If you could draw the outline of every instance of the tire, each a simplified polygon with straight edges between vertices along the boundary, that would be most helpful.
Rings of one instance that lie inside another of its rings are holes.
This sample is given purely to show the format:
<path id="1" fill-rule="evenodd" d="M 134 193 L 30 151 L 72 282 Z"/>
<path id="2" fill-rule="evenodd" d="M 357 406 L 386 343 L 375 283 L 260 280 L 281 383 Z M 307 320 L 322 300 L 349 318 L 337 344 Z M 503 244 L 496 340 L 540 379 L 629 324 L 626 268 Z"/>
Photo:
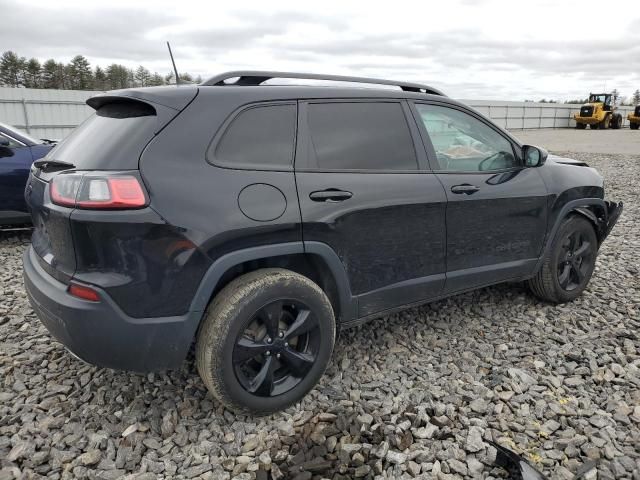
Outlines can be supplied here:
<path id="1" fill-rule="evenodd" d="M 583 123 L 576 123 L 576 129 L 586 129 L 586 127 L 587 125 Z"/>
<path id="2" fill-rule="evenodd" d="M 530 289 L 534 295 L 543 300 L 553 303 L 563 303 L 571 301 L 578 297 L 586 288 L 594 270 L 598 247 L 596 235 L 593 226 L 587 219 L 577 215 L 570 215 L 560 226 L 538 272 L 528 283 Z M 583 253 L 577 254 L 581 247 L 585 249 Z M 571 245 L 572 238 L 576 240 L 575 244 Z M 573 255 L 569 254 L 573 249 Z"/>
<path id="3" fill-rule="evenodd" d="M 638 123 L 630 123 L 630 129 L 634 130 L 638 130 L 640 126 L 640 124 Z"/>
<path id="4" fill-rule="evenodd" d="M 303 398 L 315 385 L 325 371 L 333 351 L 336 327 L 333 309 L 329 300 L 319 286 L 304 276 L 285 269 L 268 268 L 254 271 L 232 281 L 215 296 L 207 310 L 196 342 L 196 363 L 199 374 L 210 392 L 225 406 L 235 411 L 265 414 L 281 410 Z M 293 327 L 294 323 L 311 327 L 308 331 L 292 335 L 305 329 Z"/>
<path id="5" fill-rule="evenodd" d="M 590 129 L 592 130 L 596 130 L 600 128 L 600 123 L 596 123 L 594 124 L 590 124 Z"/>
<path id="6" fill-rule="evenodd" d="M 611 117 L 612 116 L 608 115 L 598 124 L 598 128 L 601 129 L 608 129 L 610 126 L 611 121 Z"/>
<path id="7" fill-rule="evenodd" d="M 622 119 L 621 115 L 617 114 L 613 116 L 612 120 L 611 125 L 610 125 L 612 129 L 620 129 L 622 124 Z"/>

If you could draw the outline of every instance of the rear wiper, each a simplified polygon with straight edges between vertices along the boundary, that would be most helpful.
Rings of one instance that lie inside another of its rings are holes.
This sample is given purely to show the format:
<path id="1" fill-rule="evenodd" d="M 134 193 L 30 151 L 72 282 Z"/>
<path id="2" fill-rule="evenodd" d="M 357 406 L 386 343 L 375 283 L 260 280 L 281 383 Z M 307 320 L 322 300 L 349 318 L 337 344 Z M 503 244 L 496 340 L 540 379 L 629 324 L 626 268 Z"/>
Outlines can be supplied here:
<path id="1" fill-rule="evenodd" d="M 71 164 L 71 163 L 58 160 L 46 159 L 42 159 L 34 161 L 33 165 L 44 172 L 53 170 L 58 169 L 66 169 L 75 168 L 75 165 Z"/>

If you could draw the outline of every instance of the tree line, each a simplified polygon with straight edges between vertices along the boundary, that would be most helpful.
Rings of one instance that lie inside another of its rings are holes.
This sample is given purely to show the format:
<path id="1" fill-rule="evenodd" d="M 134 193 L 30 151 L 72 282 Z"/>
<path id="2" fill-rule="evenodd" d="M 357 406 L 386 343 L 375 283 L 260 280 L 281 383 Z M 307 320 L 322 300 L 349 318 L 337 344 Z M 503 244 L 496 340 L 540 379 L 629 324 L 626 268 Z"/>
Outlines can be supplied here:
<path id="1" fill-rule="evenodd" d="M 90 63 L 83 55 L 77 55 L 67 64 L 50 59 L 42 63 L 38 59 L 21 57 L 13 51 L 5 51 L 0 58 L 0 86 L 51 89 L 80 90 L 109 90 L 136 87 L 157 86 L 175 83 L 175 76 L 172 72 L 164 76 L 156 72 L 151 73 L 148 69 L 141 65 L 135 70 L 120 64 L 112 64 L 105 67 L 96 66 L 93 69 Z M 180 81 L 201 83 L 200 76 L 194 77 L 188 73 L 180 73 Z"/>

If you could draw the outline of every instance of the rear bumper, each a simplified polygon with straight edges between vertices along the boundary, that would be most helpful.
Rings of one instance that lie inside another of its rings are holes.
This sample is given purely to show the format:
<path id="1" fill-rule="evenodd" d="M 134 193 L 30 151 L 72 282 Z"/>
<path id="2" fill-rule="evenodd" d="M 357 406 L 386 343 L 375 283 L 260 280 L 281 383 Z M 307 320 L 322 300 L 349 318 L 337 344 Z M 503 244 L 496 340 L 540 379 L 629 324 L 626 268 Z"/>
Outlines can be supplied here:
<path id="1" fill-rule="evenodd" d="M 74 355 L 87 362 L 98 366 L 124 370 L 144 372 L 178 368 L 185 358 L 194 337 L 202 312 L 191 312 L 183 316 L 148 318 L 133 318 L 126 315 L 105 292 L 97 288 L 101 296 L 101 302 L 86 301 L 67 294 L 67 286 L 47 274 L 38 263 L 35 252 L 29 247 L 23 257 L 23 270 L 24 282 L 30 303 L 41 321 L 53 336 L 70 350 Z"/>

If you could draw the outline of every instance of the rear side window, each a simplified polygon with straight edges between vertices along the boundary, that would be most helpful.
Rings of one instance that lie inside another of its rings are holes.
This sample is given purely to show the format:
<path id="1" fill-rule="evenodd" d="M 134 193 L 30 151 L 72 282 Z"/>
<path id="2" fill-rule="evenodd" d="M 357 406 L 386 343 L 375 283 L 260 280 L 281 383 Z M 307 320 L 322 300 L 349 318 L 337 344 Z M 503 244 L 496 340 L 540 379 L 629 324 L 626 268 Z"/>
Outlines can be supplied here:
<path id="1" fill-rule="evenodd" d="M 391 102 L 342 102 L 340 103 L 309 103 L 307 117 L 311 143 L 310 148 L 310 167 L 322 170 L 416 170 L 418 166 L 413 142 L 401 103 Z"/>
<path id="2" fill-rule="evenodd" d="M 240 112 L 227 127 L 215 148 L 212 161 L 215 165 L 231 168 L 271 169 L 291 169 L 293 162 L 296 119 L 296 104 L 279 104 L 278 105 L 254 106 Z"/>

